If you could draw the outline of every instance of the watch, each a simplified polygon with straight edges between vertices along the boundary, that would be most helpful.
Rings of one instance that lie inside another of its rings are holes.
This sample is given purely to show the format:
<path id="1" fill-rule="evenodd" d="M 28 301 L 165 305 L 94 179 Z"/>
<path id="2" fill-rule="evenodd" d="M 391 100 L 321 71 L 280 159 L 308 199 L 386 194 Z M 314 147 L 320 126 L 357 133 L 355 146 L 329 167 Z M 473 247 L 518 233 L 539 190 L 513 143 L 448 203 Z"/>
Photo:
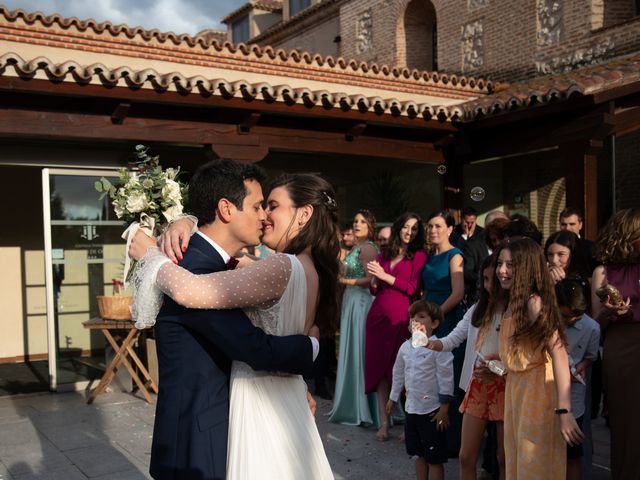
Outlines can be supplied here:
<path id="1" fill-rule="evenodd" d="M 554 412 L 557 415 L 566 414 L 570 413 L 570 410 L 566 408 L 556 408 L 555 407 Z"/>

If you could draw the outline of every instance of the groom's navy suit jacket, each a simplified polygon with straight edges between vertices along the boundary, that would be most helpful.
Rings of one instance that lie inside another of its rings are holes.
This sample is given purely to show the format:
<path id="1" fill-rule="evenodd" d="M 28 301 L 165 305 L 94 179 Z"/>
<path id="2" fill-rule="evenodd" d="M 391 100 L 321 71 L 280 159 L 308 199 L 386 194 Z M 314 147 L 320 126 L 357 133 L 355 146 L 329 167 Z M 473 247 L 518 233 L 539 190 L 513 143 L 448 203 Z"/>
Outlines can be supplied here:
<path id="1" fill-rule="evenodd" d="M 313 366 L 311 342 L 308 337 L 300 335 L 287 337 L 270 336 L 253 326 L 241 310 L 191 310 L 178 305 L 165 295 L 163 306 L 158 316 L 155 328 L 159 366 L 159 390 L 151 455 L 150 473 L 155 480 L 209 480 L 225 478 L 229 411 L 229 376 L 231 359 L 245 362 L 255 369 L 310 375 Z M 219 254 L 207 241 L 198 235 L 194 235 L 180 264 L 197 275 L 223 270 L 227 267 Z"/>

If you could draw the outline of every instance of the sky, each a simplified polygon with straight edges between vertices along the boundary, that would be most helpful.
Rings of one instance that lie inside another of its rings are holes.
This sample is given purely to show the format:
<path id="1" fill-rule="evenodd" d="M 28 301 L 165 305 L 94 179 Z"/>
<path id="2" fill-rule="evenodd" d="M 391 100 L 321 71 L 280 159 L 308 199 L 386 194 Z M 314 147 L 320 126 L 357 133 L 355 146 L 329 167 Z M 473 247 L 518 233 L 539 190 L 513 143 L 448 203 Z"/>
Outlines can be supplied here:
<path id="1" fill-rule="evenodd" d="M 185 33 L 193 35 L 205 29 L 226 29 L 219 21 L 227 14 L 244 4 L 248 0 L 0 0 L 0 4 L 11 10 L 21 8 L 28 12 L 40 11 L 47 15 L 58 13 L 66 17 L 75 16 L 82 20 L 92 18 L 99 22 L 108 20 L 115 24 L 125 23 L 131 27 L 141 26 L 147 29 L 157 28 L 162 31 L 172 31 L 178 34 Z"/>

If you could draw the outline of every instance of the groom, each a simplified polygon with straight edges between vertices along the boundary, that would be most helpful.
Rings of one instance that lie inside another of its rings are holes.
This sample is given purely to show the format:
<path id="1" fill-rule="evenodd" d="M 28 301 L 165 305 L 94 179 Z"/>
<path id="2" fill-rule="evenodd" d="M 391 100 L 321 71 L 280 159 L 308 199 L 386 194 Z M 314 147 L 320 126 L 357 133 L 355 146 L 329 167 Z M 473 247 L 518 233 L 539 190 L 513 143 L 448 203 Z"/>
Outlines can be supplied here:
<path id="1" fill-rule="evenodd" d="M 224 479 L 226 468 L 229 405 L 229 378 L 231 359 L 247 363 L 256 370 L 280 371 L 295 374 L 311 374 L 316 347 L 310 337 L 300 335 L 285 337 L 270 336 L 254 326 L 241 310 L 193 310 L 180 306 L 166 295 L 155 328 L 159 366 L 159 390 L 151 454 L 150 473 L 155 480 L 201 480 Z M 217 160 L 205 164 L 196 171 L 189 185 L 189 199 L 192 211 L 199 219 L 199 231 L 190 238 L 189 246 L 180 262 L 181 266 L 197 275 L 225 270 L 230 257 L 244 246 L 259 244 L 265 212 L 261 206 L 264 200 L 260 183 L 265 176 L 258 166 L 226 160 Z"/>

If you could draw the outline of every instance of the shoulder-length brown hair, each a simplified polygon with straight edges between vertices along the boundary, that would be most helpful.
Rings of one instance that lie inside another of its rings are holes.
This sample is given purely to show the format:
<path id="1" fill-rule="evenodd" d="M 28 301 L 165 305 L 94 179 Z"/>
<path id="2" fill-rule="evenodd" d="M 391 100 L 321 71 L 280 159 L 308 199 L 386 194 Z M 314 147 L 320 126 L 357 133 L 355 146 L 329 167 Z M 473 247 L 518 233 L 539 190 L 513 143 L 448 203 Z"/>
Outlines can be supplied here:
<path id="1" fill-rule="evenodd" d="M 537 350 L 544 350 L 553 336 L 557 331 L 561 342 L 566 343 L 562 328 L 562 324 L 557 303 L 554 285 L 541 246 L 533 240 L 527 237 L 514 237 L 502 243 L 496 253 L 496 271 L 499 267 L 499 256 L 502 250 L 507 249 L 511 251 L 513 270 L 513 276 L 512 285 L 509 291 L 502 289 L 498 281 L 493 282 L 491 294 L 491 303 L 486 315 L 497 314 L 499 308 L 510 308 L 515 326 L 509 348 L 517 349 L 522 345 L 526 344 Z M 532 321 L 528 317 L 528 299 L 535 294 L 540 295 L 542 302 L 542 310 L 538 318 Z"/>
<path id="2" fill-rule="evenodd" d="M 613 265 L 626 265 L 640 262 L 640 208 L 631 208 L 622 210 L 613 215 L 600 232 L 596 244 L 595 252 L 596 258 L 606 264 Z"/>
<path id="3" fill-rule="evenodd" d="M 411 212 L 406 212 L 398 217 L 394 222 L 391 228 L 392 231 L 388 247 L 384 251 L 384 257 L 386 260 L 390 260 L 394 258 L 399 254 L 401 247 L 400 232 L 408 220 L 413 219 L 417 219 L 417 232 L 416 236 L 409 244 L 405 253 L 405 258 L 412 259 L 415 253 L 419 250 L 424 250 L 425 240 L 425 230 L 421 219 L 418 214 Z"/>
<path id="4" fill-rule="evenodd" d="M 369 241 L 373 241 L 375 237 L 376 229 L 376 219 L 374 215 L 370 210 L 364 209 L 359 209 L 354 215 L 354 219 L 355 221 L 355 216 L 359 214 L 363 216 L 367 225 L 368 229 L 368 233 L 367 238 Z"/>

